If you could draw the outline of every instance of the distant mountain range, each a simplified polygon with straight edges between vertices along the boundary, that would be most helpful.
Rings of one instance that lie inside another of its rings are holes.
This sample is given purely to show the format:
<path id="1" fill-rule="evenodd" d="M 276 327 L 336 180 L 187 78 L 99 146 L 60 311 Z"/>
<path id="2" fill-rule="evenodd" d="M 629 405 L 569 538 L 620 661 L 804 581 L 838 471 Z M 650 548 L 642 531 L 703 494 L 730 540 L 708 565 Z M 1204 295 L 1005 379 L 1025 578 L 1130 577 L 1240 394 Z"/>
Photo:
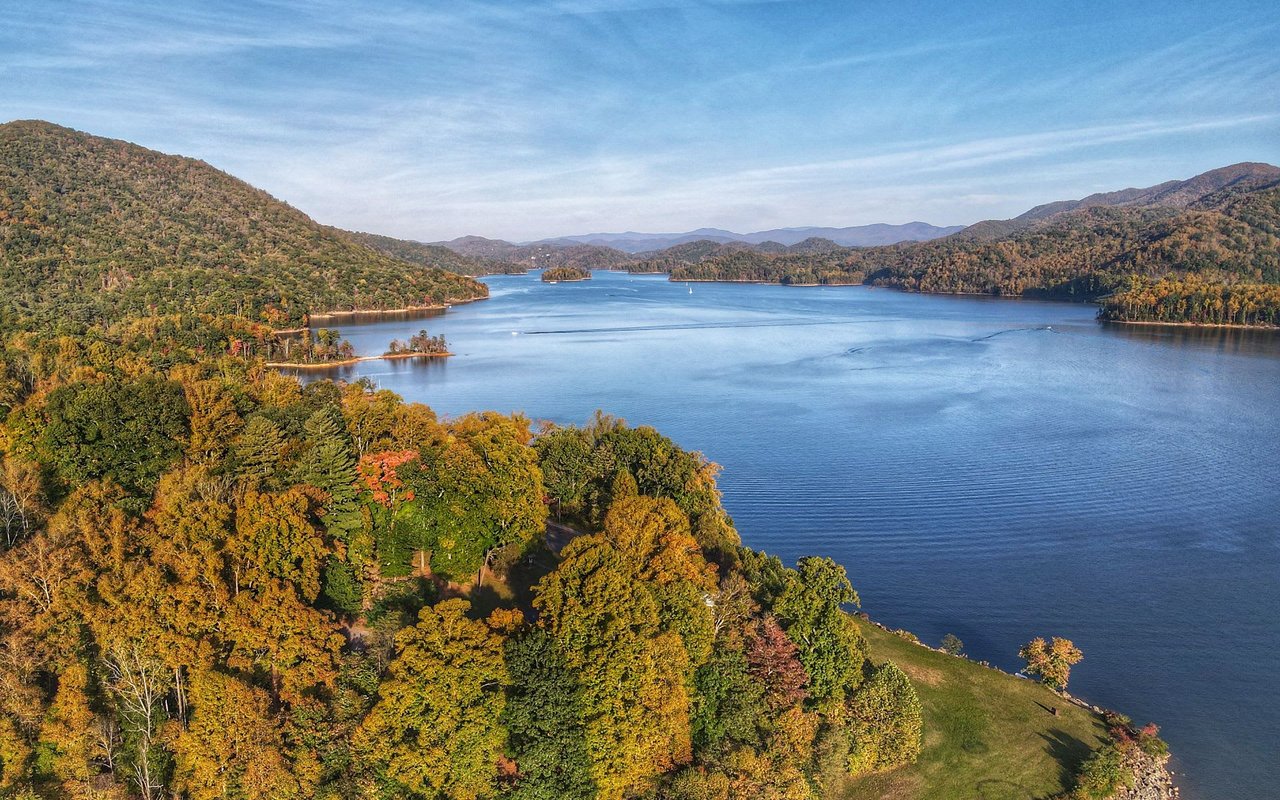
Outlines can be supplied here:
<path id="1" fill-rule="evenodd" d="M 847 227 L 798 227 L 774 229 L 742 234 L 718 228 L 703 228 L 682 233 L 598 233 L 557 237 L 537 242 L 542 243 L 586 244 L 604 246 L 630 253 L 658 251 L 677 245 L 702 240 L 724 243 L 735 242 L 754 244 L 773 242 L 786 246 L 794 245 L 811 238 L 822 238 L 844 246 L 875 246 L 907 241 L 926 241 L 961 231 L 963 226 L 940 227 L 921 222 L 911 222 L 899 225 L 881 223 Z"/>
<path id="2" fill-rule="evenodd" d="M 37 121 L 0 124 L 0 320 L 26 320 L 51 327 L 107 323 L 149 314 L 234 314 L 280 326 L 297 325 L 308 311 L 394 308 L 483 297 L 487 287 L 461 276 L 551 267 L 662 272 L 681 280 L 746 280 L 791 283 L 866 283 L 926 292 L 958 292 L 1096 299 L 1140 281 L 1192 275 L 1226 288 L 1212 290 L 1226 299 L 1230 286 L 1280 284 L 1280 167 L 1259 163 L 1235 164 L 1181 180 L 1044 204 L 1008 220 L 987 220 L 959 230 L 918 223 L 830 228 L 788 228 L 742 234 L 711 228 L 679 233 L 589 234 L 523 244 L 470 236 L 433 245 L 320 225 L 292 207 L 202 162 Z M 1269 320 L 1251 310 L 1271 296 L 1256 291 L 1249 301 L 1195 299 L 1201 318 Z M 1175 289 L 1166 291 L 1177 317 L 1190 316 Z"/>

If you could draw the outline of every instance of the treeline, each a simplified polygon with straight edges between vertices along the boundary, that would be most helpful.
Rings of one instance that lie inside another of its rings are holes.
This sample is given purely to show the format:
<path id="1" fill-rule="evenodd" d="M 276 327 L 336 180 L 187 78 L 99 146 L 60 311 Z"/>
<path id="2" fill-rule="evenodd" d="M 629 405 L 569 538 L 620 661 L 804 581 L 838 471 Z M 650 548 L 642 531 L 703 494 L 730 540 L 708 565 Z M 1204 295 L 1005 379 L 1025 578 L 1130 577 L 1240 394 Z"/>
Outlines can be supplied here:
<path id="1" fill-rule="evenodd" d="M 1171 322 L 1196 324 L 1280 327 L 1280 285 L 1212 281 L 1193 275 L 1172 277 L 1153 282 L 1133 278 L 1123 290 L 1103 299 L 1099 317 L 1107 320 L 1136 322 Z"/>
<path id="2" fill-rule="evenodd" d="M 542 271 L 541 278 L 542 282 L 574 281 L 591 280 L 591 274 L 589 270 L 584 268 L 564 266 L 546 268 Z"/>
<path id="3" fill-rule="evenodd" d="M 40 121 L 0 124 L 0 287 L 0 310 L 11 325 L 70 331 L 137 317 L 174 314 L 233 314 L 281 328 L 299 325 L 307 312 L 403 308 L 486 296 L 487 288 L 471 279 L 374 252 L 341 231 L 320 226 L 292 207 L 200 161 L 157 153 L 128 143 L 91 136 Z"/>
<path id="4" fill-rule="evenodd" d="M 795 569 L 741 547 L 715 487 L 715 467 L 655 432 L 601 416 L 583 428 L 533 428 L 525 418 L 483 413 L 448 420 L 368 384 L 298 383 L 224 347 L 245 323 L 174 319 L 132 322 L 102 334 L 11 337 L 4 343 L 0 406 L 5 415 L 0 489 L 0 792 L 24 798 L 624 798 L 814 798 L 853 777 L 914 760 L 921 743 L 920 704 L 906 675 L 890 664 L 875 669 L 846 609 L 858 599 L 842 568 L 828 559 L 804 558 Z M 553 553 L 543 538 L 549 513 L 585 532 Z"/>

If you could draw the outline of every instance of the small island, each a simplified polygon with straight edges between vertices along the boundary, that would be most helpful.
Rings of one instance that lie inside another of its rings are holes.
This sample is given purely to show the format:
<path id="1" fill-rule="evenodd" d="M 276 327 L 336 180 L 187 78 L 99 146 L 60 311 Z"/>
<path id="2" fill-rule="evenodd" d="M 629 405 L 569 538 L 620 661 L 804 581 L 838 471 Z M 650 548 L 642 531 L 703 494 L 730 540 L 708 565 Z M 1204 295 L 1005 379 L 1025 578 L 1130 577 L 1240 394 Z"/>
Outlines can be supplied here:
<path id="1" fill-rule="evenodd" d="M 452 354 L 443 335 L 432 336 L 424 329 L 409 338 L 408 343 L 393 339 L 388 345 L 388 349 L 380 356 L 357 356 L 350 342 L 340 338 L 340 332 L 332 329 L 319 329 L 313 339 L 309 330 L 304 329 L 300 341 L 291 338 L 281 337 L 284 344 L 281 354 L 273 356 L 264 364 L 268 367 L 302 369 L 326 369 L 350 365 L 363 361 L 388 359 L 447 357 Z M 232 345 L 234 350 L 244 345 Z"/>
<path id="2" fill-rule="evenodd" d="M 548 283 L 578 281 L 591 280 L 591 274 L 589 270 L 580 267 L 564 266 L 546 268 L 541 275 L 541 280 Z"/>
<path id="3" fill-rule="evenodd" d="M 441 335 L 430 336 L 425 329 L 421 329 L 418 333 L 410 337 L 407 343 L 403 343 L 396 339 L 392 340 L 383 356 L 385 358 L 397 358 L 431 356 L 445 356 L 450 355 L 445 337 Z"/>

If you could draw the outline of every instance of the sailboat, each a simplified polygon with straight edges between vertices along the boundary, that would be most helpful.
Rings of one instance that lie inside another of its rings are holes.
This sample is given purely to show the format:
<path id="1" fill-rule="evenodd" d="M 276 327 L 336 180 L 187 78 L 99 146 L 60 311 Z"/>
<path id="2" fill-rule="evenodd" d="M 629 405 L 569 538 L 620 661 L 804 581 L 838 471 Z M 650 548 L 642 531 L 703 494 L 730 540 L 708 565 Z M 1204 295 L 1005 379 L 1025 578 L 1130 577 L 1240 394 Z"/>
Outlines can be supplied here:
<path id="1" fill-rule="evenodd" d="M 688 291 L 689 295 L 690 294 L 694 293 L 691 287 L 688 283 L 686 283 L 686 287 Z"/>

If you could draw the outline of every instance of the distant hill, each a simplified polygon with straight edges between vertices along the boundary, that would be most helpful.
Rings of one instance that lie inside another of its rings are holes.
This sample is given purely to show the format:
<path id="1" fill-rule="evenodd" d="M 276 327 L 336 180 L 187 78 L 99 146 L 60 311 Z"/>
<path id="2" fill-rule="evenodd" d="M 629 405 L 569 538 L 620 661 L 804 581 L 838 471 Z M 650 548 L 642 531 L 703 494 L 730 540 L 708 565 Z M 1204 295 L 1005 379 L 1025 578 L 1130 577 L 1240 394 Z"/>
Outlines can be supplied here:
<path id="1" fill-rule="evenodd" d="M 362 309 L 386 309 L 484 297 L 488 291 L 482 284 L 443 269 L 457 260 L 413 263 L 369 249 L 354 235 L 318 224 L 285 203 L 201 161 L 160 153 L 131 143 L 94 136 L 41 121 L 18 121 L 0 125 L 0 313 L 41 326 L 105 324 L 133 316 L 182 312 L 234 313 L 279 326 L 297 324 L 307 312 Z"/>
<path id="2" fill-rule="evenodd" d="M 1224 192 L 1241 193 L 1280 184 L 1280 168 L 1266 163 L 1246 162 L 1212 170 L 1186 180 L 1174 180 L 1144 188 L 1132 188 L 1090 195 L 1082 199 L 1059 201 L 1039 205 L 1012 219 L 983 221 L 963 229 L 959 235 L 980 238 L 999 238 L 1027 228 L 1033 223 L 1065 212 L 1098 207 L 1156 207 L 1184 209 L 1204 204 L 1213 205 L 1214 197 Z"/>
<path id="3" fill-rule="evenodd" d="M 1013 220 L 981 223 L 954 235 L 925 242 L 870 248 L 821 247 L 772 255 L 751 250 L 709 251 L 702 257 L 670 269 L 674 280 L 750 280 L 785 283 L 868 283 L 925 292 L 956 292 L 1094 300 L 1123 289 L 1130 307 L 1155 307 L 1156 303 L 1142 294 L 1141 286 L 1172 276 L 1197 275 L 1196 296 L 1180 302 L 1181 283 L 1161 290 L 1160 320 L 1213 319 L 1266 322 L 1271 312 L 1249 309 L 1270 293 L 1239 286 L 1280 284 L 1280 169 L 1266 164 L 1240 164 L 1146 189 L 1132 189 L 1038 207 Z M 1192 310 L 1196 304 L 1218 310 Z"/>
<path id="4" fill-rule="evenodd" d="M 803 227 L 775 229 L 743 234 L 716 228 L 705 228 L 682 233 L 602 233 L 557 237 L 540 243 L 579 243 L 605 246 L 631 253 L 654 252 L 695 241 L 708 241 L 721 243 L 738 242 L 757 244 L 772 242 L 786 246 L 794 245 L 813 237 L 825 238 L 843 246 L 872 246 L 890 244 L 906 241 L 926 241 L 959 232 L 964 226 L 939 227 L 920 222 L 913 222 L 900 225 L 878 224 L 838 228 L 826 227 Z"/>
<path id="5" fill-rule="evenodd" d="M 334 228 L 333 230 L 354 240 L 363 246 L 397 259 L 425 266 L 439 268 L 471 277 L 503 272 L 523 271 L 523 267 L 510 264 L 500 259 L 467 256 L 442 245 L 401 239 L 365 232 L 349 232 Z"/>
<path id="6" fill-rule="evenodd" d="M 631 261 L 631 257 L 623 251 L 606 246 L 565 242 L 547 242 L 519 245 L 505 241 L 475 236 L 464 236 L 450 241 L 433 243 L 464 256 L 517 266 L 521 270 L 552 267 L 568 267 L 580 269 L 610 269 L 621 268 Z"/>

